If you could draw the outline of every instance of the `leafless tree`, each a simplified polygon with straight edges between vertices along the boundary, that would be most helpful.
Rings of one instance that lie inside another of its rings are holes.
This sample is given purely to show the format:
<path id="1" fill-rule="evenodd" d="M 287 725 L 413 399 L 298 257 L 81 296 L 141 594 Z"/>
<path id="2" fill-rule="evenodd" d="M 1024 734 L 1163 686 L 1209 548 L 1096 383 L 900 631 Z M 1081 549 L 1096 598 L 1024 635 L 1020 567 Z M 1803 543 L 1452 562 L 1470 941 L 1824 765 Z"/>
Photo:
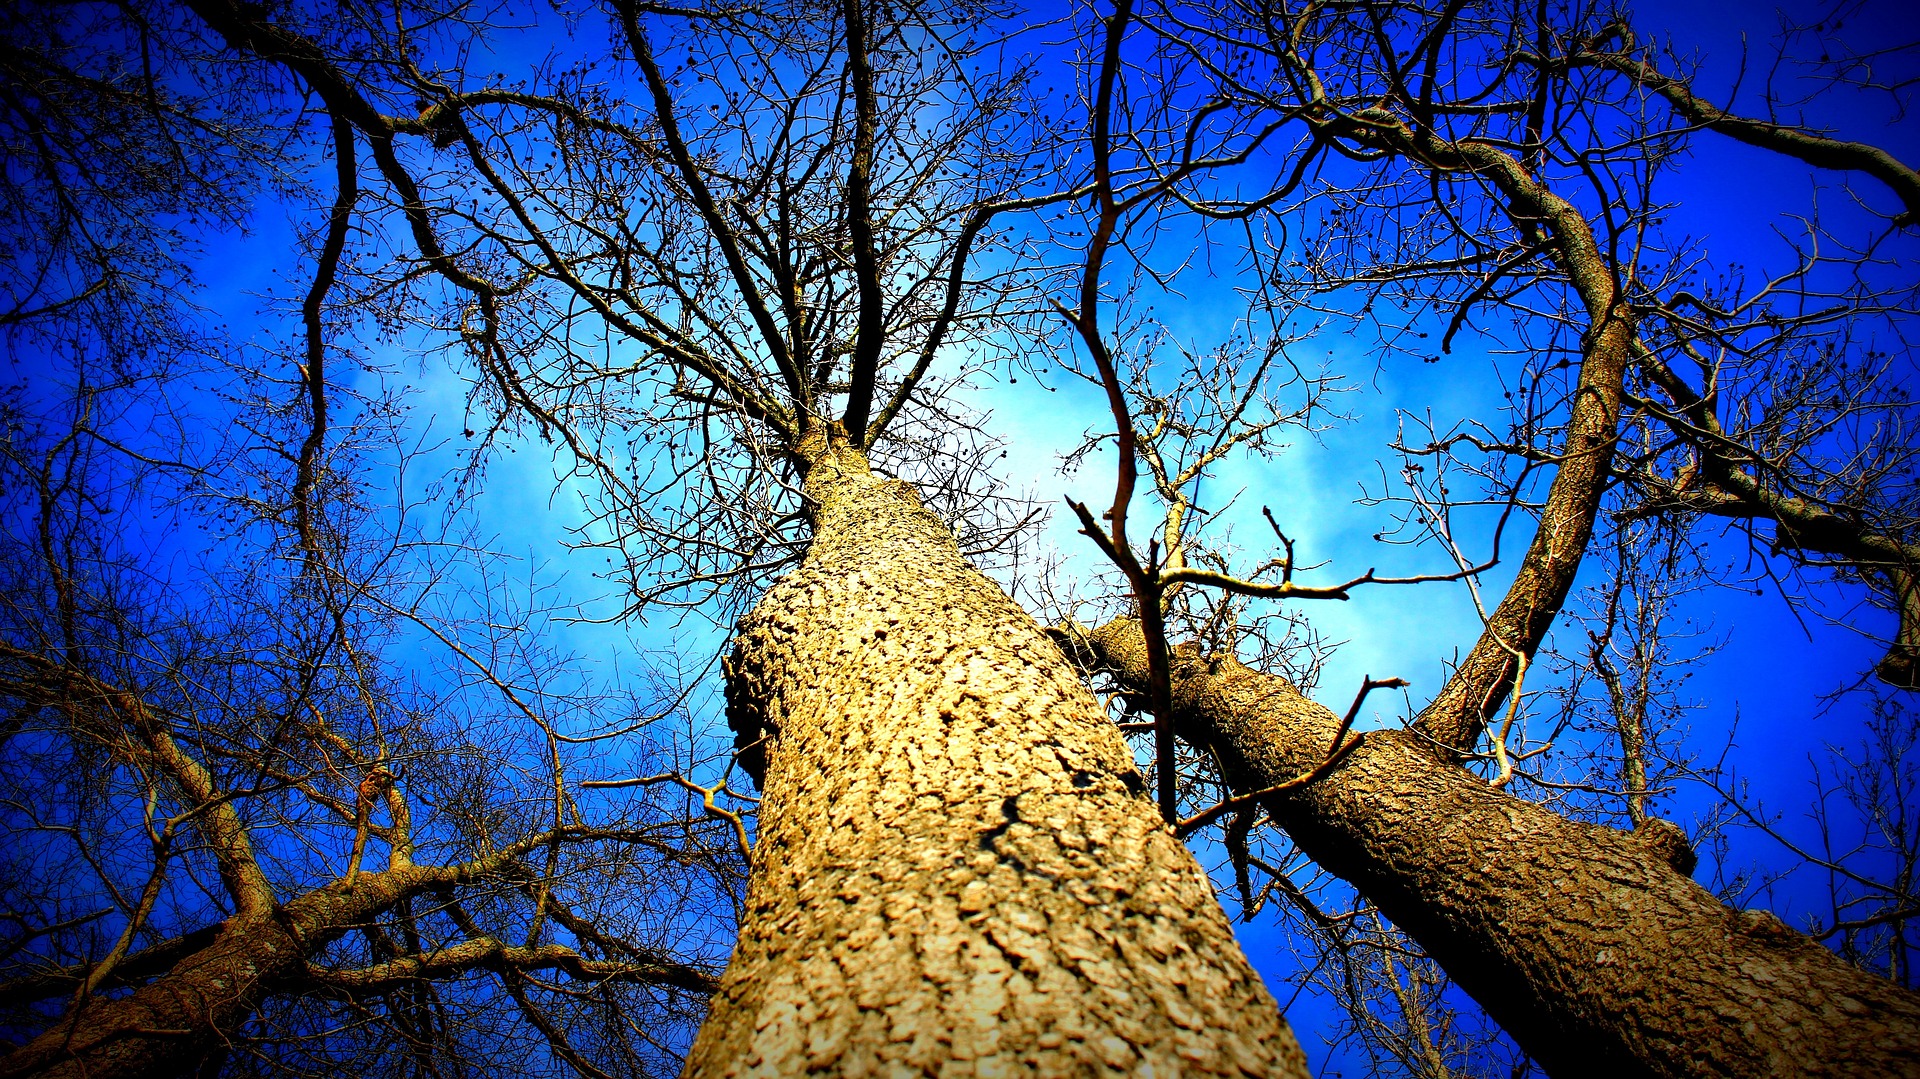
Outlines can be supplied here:
<path id="1" fill-rule="evenodd" d="M 1145 22 L 1217 81 L 1212 107 L 1246 109 L 1283 127 L 1290 164 L 1256 197 L 1189 187 L 1179 197 L 1209 217 L 1249 222 L 1272 210 L 1250 273 L 1278 344 L 1307 318 L 1359 328 L 1389 361 L 1439 361 L 1466 340 L 1511 357 L 1506 431 L 1480 419 L 1437 430 L 1421 415 L 1406 417 L 1395 478 L 1372 496 L 1400 513 L 1382 535 L 1425 544 L 1439 557 L 1427 574 L 1392 580 L 1359 568 L 1310 576 L 1274 514 L 1274 556 L 1240 573 L 1192 569 L 1209 517 L 1194 510 L 1200 474 L 1168 482 L 1152 464 L 1167 398 L 1205 399 L 1205 386 L 1162 356 L 1139 364 L 1165 381 L 1130 380 L 1081 327 L 1121 443 L 1115 501 L 1102 520 L 1080 508 L 1084 529 L 1127 578 L 1134 612 L 1094 630 L 1064 625 L 1059 636 L 1153 717 L 1163 812 L 1183 830 L 1217 826 L 1242 878 L 1257 859 L 1272 887 L 1307 895 L 1273 870 L 1332 871 L 1443 966 L 1548 1072 L 1746 1070 L 1767 1058 L 1870 1075 L 1912 1059 L 1915 999 L 1842 963 L 1769 915 L 1734 912 L 1686 878 L 1697 860 L 1681 829 L 1647 812 L 1650 719 L 1672 659 L 1657 655 L 1670 598 L 1616 570 L 1610 609 L 1578 669 L 1606 686 L 1614 745 L 1574 776 L 1527 719 L 1550 674 L 1541 652 L 1604 525 L 1627 532 L 1648 521 L 1673 544 L 1715 520 L 1776 523 L 1761 554 L 1865 584 L 1900 625 L 1876 673 L 1894 686 L 1910 685 L 1912 442 L 1900 379 L 1888 375 L 1912 309 L 1914 281 L 1886 261 L 1910 236 L 1915 174 L 1888 153 L 1775 118 L 1754 121 L 1704 102 L 1675 58 L 1635 39 L 1625 15 L 1570 6 L 1308 5 L 1152 9 Z M 1343 718 L 1303 697 L 1280 670 L 1258 672 L 1168 597 L 1199 586 L 1261 601 L 1346 599 L 1358 589 L 1450 579 L 1468 590 L 1485 630 L 1404 731 L 1350 732 L 1373 677 Z M 1709 252 L 1662 234 L 1660 190 L 1692 139 L 1730 137 L 1864 184 L 1865 242 L 1809 217 L 1788 269 L 1754 282 L 1715 268 Z M 1628 834 L 1563 817 L 1568 789 L 1617 781 Z M 1154 477 L 1147 496 L 1166 522 L 1138 552 L 1125 533 L 1139 459 Z M 1254 814 L 1263 812 L 1311 862 L 1248 853 Z M 1479 582 L 1522 532 L 1533 532 L 1504 595 L 1487 594 Z M 1878 1000 L 1855 1020 L 1810 1022 L 1822 1000 Z M 1793 993 L 1748 997 L 1755 965 L 1777 966 Z M 1266 423 L 1259 411 L 1201 431 L 1221 445 Z M 1366 998 L 1386 1009 L 1407 984 L 1385 977 Z M 1330 915 L 1302 926 L 1328 944 L 1340 938 Z M 1742 1033 L 1721 1041 L 1708 1032 L 1735 1014 Z M 1210 646 L 1175 645 L 1168 620 Z M 1398 1036 L 1420 1035 L 1421 1016 L 1406 1015 Z M 1087 288 L 1105 272 L 1090 256 Z"/>
<path id="2" fill-rule="evenodd" d="M 1216 832 L 1245 911 L 1285 910 L 1375 1060 L 1434 1075 L 1455 1069 L 1468 1030 L 1439 1007 L 1449 977 L 1552 1073 L 1891 1070 L 1916 1052 L 1920 1000 L 1689 879 L 1695 855 L 1682 831 L 1655 813 L 1666 580 L 1635 580 L 1625 556 L 1589 636 L 1551 639 L 1580 576 L 1636 544 L 1703 542 L 1722 521 L 1803 593 L 1864 588 L 1899 625 L 1878 672 L 1909 687 L 1920 609 L 1914 605 L 1911 440 L 1894 378 L 1915 285 L 1894 260 L 1910 241 L 1920 184 L 1892 155 L 1712 103 L 1613 10 L 1546 4 L 1095 5 L 1048 27 L 992 6 L 798 2 L 689 8 L 617 0 L 571 11 L 574 39 L 507 76 L 487 59 L 528 48 L 508 23 L 475 9 L 402 5 L 309 10 L 187 0 L 181 9 L 113 10 L 129 42 L 153 39 L 170 73 L 150 93 L 86 91 L 142 116 L 222 117 L 193 127 L 216 163 L 326 180 L 300 260 L 291 345 L 242 358 L 226 472 L 132 455 L 72 412 L 61 432 L 32 436 L 15 469 L 65 496 L 48 464 L 63 452 L 190 477 L 272 555 L 207 586 L 275 616 L 219 635 L 270 642 L 294 664 L 221 668 L 227 678 L 311 669 L 243 715 L 146 647 L 79 653 L 31 633 L 7 656 L 22 720 L 120 753 L 122 865 L 95 876 L 207 880 L 198 910 L 290 957 L 225 1009 L 142 1019 L 200 967 L 94 986 L 17 1053 L 13 1072 L 202 1061 L 229 1040 L 263 1068 L 322 1068 L 348 1051 L 454 1070 L 468 1037 L 524 1037 L 557 1067 L 590 1074 L 653 1068 L 685 1048 L 689 1074 L 939 1070 L 1299 1074 L 1305 1067 L 1182 839 Z M 486 601 L 435 608 L 454 582 L 487 578 L 482 545 L 457 529 L 421 544 L 373 483 L 365 431 L 399 426 L 378 396 L 353 397 L 365 352 L 396 343 L 444 359 L 467 384 L 467 448 L 437 507 L 458 521 L 502 453 L 543 440 L 592 519 L 573 538 L 612 559 L 621 618 L 690 611 L 735 635 L 722 664 L 731 753 L 696 738 L 599 770 L 676 692 L 606 698 L 550 688 L 555 661 L 532 624 Z M 1374 344 L 1381 365 L 1437 360 L 1470 342 L 1486 346 L 1510 412 L 1455 424 L 1409 413 L 1365 500 L 1430 562 L 1400 576 L 1297 543 L 1284 506 L 1252 544 L 1220 524 L 1235 496 L 1216 488 L 1227 461 L 1271 454 L 1339 419 L 1339 373 L 1303 359 L 1309 338 L 1341 331 Z M 1045 367 L 1085 380 L 1105 410 L 1080 418 L 1118 467 L 1112 503 L 1073 510 L 1120 576 L 1127 616 L 1046 633 L 975 567 L 1007 564 L 1032 516 L 995 467 L 970 388 Z M 1749 281 L 1662 228 L 1662 185 L 1690 147 L 1720 137 L 1759 147 L 1859 186 L 1845 235 L 1813 215 L 1785 272 Z M 1293 601 L 1467 589 L 1483 624 L 1478 638 L 1400 731 L 1358 724 L 1399 672 L 1330 688 L 1344 714 L 1312 702 L 1322 654 Z M 692 1045 L 643 1048 L 635 1008 L 675 1011 L 699 966 L 665 946 L 718 895 L 737 900 L 738 940 Z M 1138 301 L 1222 260 L 1243 269 L 1247 305 L 1218 344 L 1184 342 Z M 70 944 L 90 925 L 22 876 L 28 952 L 125 967 L 146 915 L 121 903 L 129 944 Z M 17 287 L 20 333 L 109 295 L 91 290 L 95 246 L 60 244 L 58 288 Z M 1903 887 L 1836 894 L 1835 929 L 1851 955 L 1906 918 Z M 21 626 L 60 625 L 73 552 L 23 554 Z M 478 726 L 441 721 L 462 710 L 402 678 L 393 656 L 416 642 L 447 658 L 447 700 L 490 702 Z M 324 906 L 391 885 L 392 899 L 297 932 L 253 914 Z M 394 861 L 430 801 L 446 829 L 435 870 Z M 271 826 L 296 837 L 301 873 L 260 865 L 236 844 Z M 212 779 L 160 786 L 153 730 Z M 178 203 L 76 205 L 72 219 L 152 220 Z M 196 612 L 142 609 L 143 639 L 194 631 Z M 1582 717 L 1557 751 L 1536 704 L 1556 698 Z M 138 358 L 116 400 L 165 400 Z M 732 845 L 752 843 L 750 878 L 731 891 Z M 38 521 L 95 519 L 42 496 Z M 1113 723 L 1069 661 L 1122 707 Z"/>
<path id="3" fill-rule="evenodd" d="M 472 1071 L 517 1041 L 531 1070 L 644 1075 L 675 1067 L 712 988 L 745 877 L 740 805 L 683 777 L 702 771 L 695 743 L 664 736 L 680 690 L 666 683 L 605 687 L 540 637 L 552 613 L 513 592 L 471 520 L 410 510 L 402 399 L 353 387 L 330 295 L 356 196 L 349 156 L 310 243 L 312 283 L 288 312 L 290 347 L 228 340 L 190 310 L 191 259 L 164 226 L 210 227 L 242 217 L 237 176 L 268 184 L 309 150 L 242 107 L 261 88 L 193 66 L 178 14 L 47 10 L 9 13 L 7 122 L 28 151 L 8 171 L 8 356 L 30 376 L 0 400 L 6 518 L 0 627 L 0 697 L 4 697 L 5 967 L 0 992 L 11 1049 L 6 1074 L 353 1069 L 431 1074 Z M 626 767 L 651 761 L 673 782 L 636 795 L 588 794 L 581 780 L 605 773 L 607 733 L 629 733 Z"/>
<path id="4" fill-rule="evenodd" d="M 340 385 L 327 314 L 377 314 L 391 331 L 449 343 L 473 380 L 474 479 L 492 450 L 522 431 L 551 440 L 602 499 L 584 540 L 620 551 L 639 611 L 703 603 L 710 618 L 739 611 L 776 572 L 790 571 L 744 615 L 725 670 L 739 765 L 760 784 L 752 869 L 733 958 L 689 1058 L 691 1070 L 849 1068 L 982 1057 L 1063 1071 L 1148 1065 L 1197 1073 L 1301 1073 L 1300 1052 L 1187 851 L 1141 800 L 1134 761 L 1055 645 L 963 556 L 960 540 L 991 555 L 1023 518 L 996 495 L 957 393 L 974 373 L 949 355 L 991 349 L 1039 303 L 1047 277 L 1002 222 L 1060 201 L 1076 188 L 1002 36 L 1019 26 L 984 8 L 780 4 L 710 11 L 623 4 L 583 15 L 615 40 L 602 75 L 588 65 L 543 68 L 532 85 L 485 79 L 466 49 L 487 28 L 454 10 L 280 12 L 211 0 L 185 5 L 292 123 L 324 127 L 336 197 L 316 244 L 298 368 L 305 424 L 284 509 L 307 587 L 330 591 L 353 579 L 321 492 L 344 471 L 332 419 Z M 442 868 L 437 887 L 499 876 L 498 861 L 533 862 L 530 917 L 539 925 L 577 838 L 646 850 L 644 825 L 575 823 L 561 727 L 528 697 L 541 663 L 502 673 L 493 654 L 533 655 L 519 646 L 478 649 L 391 603 L 494 687 L 540 736 L 516 794 L 530 817 L 519 840 Z M 257 992 L 223 1010 L 146 1023 L 134 1010 L 187 984 L 179 970 L 88 1015 L 101 1034 L 75 1047 L 59 1026 L 16 1054 L 15 1071 L 72 1066 L 102 1075 L 202 1052 L 257 1008 Z M 517 972 L 496 950 L 475 960 L 508 965 L 500 986 L 564 1064 L 604 1070 L 541 1001 L 523 1002 Z M 337 975 L 342 991 L 420 974 L 466 946 L 454 942 Z M 477 904 L 455 897 L 433 911 L 472 940 L 490 939 Z M 352 869 L 321 898 L 387 879 Z M 670 774 L 607 782 L 652 789 L 693 780 Z M 706 786 L 710 814 L 740 821 Z M 292 909 L 263 885 L 262 908 Z"/>
<path id="5" fill-rule="evenodd" d="M 728 917 L 724 884 L 741 870 L 731 825 L 674 796 L 615 802 L 580 795 L 578 772 L 594 768 L 595 726 L 658 708 L 673 695 L 611 696 L 567 675 L 566 660 L 532 643 L 540 612 L 502 606 L 496 589 L 464 599 L 446 593 L 459 558 L 421 556 L 447 542 L 332 502 L 309 537 L 328 553 L 317 563 L 282 530 L 208 491 L 245 480 L 244 469 L 143 463 L 136 420 L 160 389 L 139 378 L 120 388 L 85 387 L 65 400 L 17 394 L 8 406 L 7 489 L 38 494 L 9 510 L 5 639 L 0 645 L 7 709 L 8 907 L 14 914 L 4 995 L 12 1031 L 46 1029 L 8 1059 L 13 1073 L 109 1066 L 163 1071 L 276 1043 L 275 1061 L 335 1055 L 428 1073 L 465 1059 L 475 1028 L 514 1038 L 553 1038 L 549 1052 L 621 1071 L 656 1071 L 674 1050 L 621 1039 L 577 1049 L 559 1032 L 597 1013 L 607 1022 L 688 1023 L 714 982 L 712 952 L 682 946 L 685 922 Z M 159 576 L 157 567 L 193 556 L 180 531 L 225 535 L 198 565 Z M 245 459 L 249 437 L 187 450 Z M 307 1003 L 251 1023 L 265 1001 L 298 997 Z M 608 897 L 608 883 L 635 878 L 654 886 Z M 127 1038 L 129 1027 L 183 1033 Z M 212 1041 L 185 1033 L 203 1025 L 222 1034 Z M 160 528 L 142 520 L 165 506 Z"/>

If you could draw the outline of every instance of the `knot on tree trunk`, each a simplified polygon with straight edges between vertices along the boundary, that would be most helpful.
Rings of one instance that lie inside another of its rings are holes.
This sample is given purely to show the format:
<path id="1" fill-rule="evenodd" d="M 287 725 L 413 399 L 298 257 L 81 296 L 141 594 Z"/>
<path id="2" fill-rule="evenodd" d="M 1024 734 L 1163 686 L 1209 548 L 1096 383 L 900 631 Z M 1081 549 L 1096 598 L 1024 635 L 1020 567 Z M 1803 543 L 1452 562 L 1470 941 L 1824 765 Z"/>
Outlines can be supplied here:
<path id="1" fill-rule="evenodd" d="M 1876 676 L 1888 685 L 1905 690 L 1920 690 L 1920 646 L 1903 641 L 1895 643 L 1875 668 Z"/>
<path id="2" fill-rule="evenodd" d="M 767 719 L 762 704 L 766 699 L 758 672 L 747 656 L 747 652 L 737 637 L 732 654 L 722 658 L 725 714 L 734 736 L 734 755 L 739 766 L 749 775 L 757 791 L 763 786 L 767 764 L 766 743 L 777 730 Z"/>
<path id="3" fill-rule="evenodd" d="M 1660 860 L 1683 876 L 1690 877 L 1698 863 L 1698 856 L 1684 830 L 1672 822 L 1659 818 L 1647 817 L 1636 826 L 1633 836 L 1658 856 Z"/>

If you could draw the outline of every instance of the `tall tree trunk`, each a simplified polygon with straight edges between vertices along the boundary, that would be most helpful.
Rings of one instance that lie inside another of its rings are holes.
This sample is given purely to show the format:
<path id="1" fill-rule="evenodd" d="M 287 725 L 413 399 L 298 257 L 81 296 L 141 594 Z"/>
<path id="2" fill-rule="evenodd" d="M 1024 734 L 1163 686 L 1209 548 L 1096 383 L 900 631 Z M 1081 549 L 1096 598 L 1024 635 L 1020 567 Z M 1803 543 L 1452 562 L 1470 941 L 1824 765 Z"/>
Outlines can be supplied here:
<path id="1" fill-rule="evenodd" d="M 1687 876 L 1692 854 L 1671 824 L 1631 833 L 1575 822 L 1489 785 L 1451 761 L 1449 752 L 1407 731 L 1372 731 L 1318 781 L 1264 800 L 1275 819 L 1306 854 L 1354 886 L 1415 940 L 1552 1076 L 1920 1075 L 1920 996 L 1854 967 L 1765 912 L 1730 910 Z M 1326 760 L 1339 721 L 1282 679 L 1183 648 L 1171 666 L 1175 722 L 1185 740 L 1216 753 L 1234 790 L 1249 794 L 1305 774 Z M 1131 685 L 1145 685 L 1145 647 L 1136 623 L 1120 620 L 1087 635 L 1092 658 Z"/>
<path id="2" fill-rule="evenodd" d="M 1202 871 L 1153 811 L 1125 743 L 1053 643 L 999 588 L 965 562 L 948 528 L 902 483 L 874 477 L 858 450 L 814 436 L 805 491 L 815 505 L 815 538 L 804 565 L 775 586 L 741 625 L 727 679 L 730 718 L 763 784 L 759 836 L 740 941 L 688 1061 L 687 1075 L 925 1074 L 1140 1075 L 1305 1075 L 1304 1059 L 1276 1004 L 1245 960 Z"/>

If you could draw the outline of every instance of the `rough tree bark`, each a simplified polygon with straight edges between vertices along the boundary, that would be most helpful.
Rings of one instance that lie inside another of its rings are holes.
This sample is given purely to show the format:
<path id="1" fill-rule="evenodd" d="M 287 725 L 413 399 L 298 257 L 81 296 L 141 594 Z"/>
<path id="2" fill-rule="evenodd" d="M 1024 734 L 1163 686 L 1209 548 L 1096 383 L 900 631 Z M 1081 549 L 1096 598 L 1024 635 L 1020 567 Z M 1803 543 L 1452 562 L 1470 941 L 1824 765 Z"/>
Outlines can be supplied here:
<path id="1" fill-rule="evenodd" d="M 221 1048 L 271 993 L 319 986 L 337 991 L 376 991 L 385 983 L 478 970 L 576 968 L 596 979 L 618 978 L 711 993 L 712 975 L 670 960 L 638 955 L 623 963 L 593 962 L 562 946 L 513 949 L 487 939 L 361 971 L 317 972 L 307 965 L 326 944 L 411 896 L 461 885 L 498 873 L 544 843 L 593 838 L 604 833 L 572 827 L 512 844 L 473 861 L 451 866 L 408 865 L 337 881 L 260 914 L 238 914 L 192 939 L 196 946 L 162 975 L 123 998 L 101 999 L 76 1011 L 0 1060 L 0 1079 L 124 1079 L 191 1074 Z"/>
<path id="2" fill-rule="evenodd" d="M 407 870 L 375 873 L 305 895 L 266 917 L 237 915 L 222 925 L 209 945 L 186 956 L 166 974 L 129 995 L 81 1009 L 0 1061 L 0 1077 L 34 1076 L 46 1079 L 97 1079 L 188 1074 L 252 1013 L 269 993 L 301 971 L 312 951 L 356 922 L 365 920 L 449 873 L 438 867 L 414 867 Z"/>
<path id="3" fill-rule="evenodd" d="M 1450 751 L 1408 731 L 1373 731 L 1361 736 L 1323 778 L 1262 803 L 1298 846 L 1319 864 L 1350 883 L 1420 944 L 1532 1056 L 1556 1077 L 1599 1075 L 1793 1075 L 1884 1076 L 1920 1074 L 1920 996 L 1853 967 L 1764 911 L 1732 911 L 1687 876 L 1693 856 L 1677 828 L 1662 821 L 1634 834 L 1576 822 L 1495 788 L 1454 763 Z M 1340 722 L 1281 678 L 1187 648 L 1176 653 L 1171 670 L 1175 728 L 1190 742 L 1216 754 L 1234 791 L 1253 793 L 1308 773 L 1326 759 Z M 1084 635 L 1089 657 L 1129 686 L 1145 686 L 1147 656 L 1137 623 L 1123 619 Z"/>
<path id="4" fill-rule="evenodd" d="M 817 433 L 801 445 L 816 534 L 804 565 L 776 585 L 741 624 L 727 679 L 730 722 L 764 791 L 750 891 L 738 945 L 687 1064 L 687 1075 L 950 1074 L 956 1064 L 977 1075 L 1305 1075 L 1304 1059 L 1277 1006 L 1245 959 L 1202 871 L 1153 810 L 1123 739 L 1036 623 L 963 558 L 948 528 L 902 483 L 874 476 L 860 451 Z"/>

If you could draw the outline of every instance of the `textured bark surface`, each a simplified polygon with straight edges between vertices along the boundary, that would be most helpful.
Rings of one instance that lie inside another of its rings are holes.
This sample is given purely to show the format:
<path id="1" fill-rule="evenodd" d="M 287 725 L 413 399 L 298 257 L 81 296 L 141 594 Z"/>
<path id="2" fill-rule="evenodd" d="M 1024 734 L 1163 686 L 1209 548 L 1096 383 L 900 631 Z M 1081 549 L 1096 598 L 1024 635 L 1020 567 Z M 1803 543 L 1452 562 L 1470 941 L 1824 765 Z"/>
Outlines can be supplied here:
<path id="1" fill-rule="evenodd" d="M 97 1001 L 33 1039 L 0 1062 L 0 1077 L 33 1076 L 62 1079 L 167 1076 L 189 1073 L 253 1012 L 271 990 L 302 968 L 308 955 L 352 924 L 386 908 L 425 882 L 452 875 L 436 868 L 363 875 L 354 885 L 338 884 L 306 894 L 266 917 L 235 916 L 222 925 L 209 945 L 190 953 L 163 976 L 123 998 Z"/>
<path id="2" fill-rule="evenodd" d="M 1036 623 L 963 559 L 949 531 L 902 483 L 874 478 L 857 452 L 836 447 L 808 471 L 817 534 L 804 566 L 775 586 L 741 625 L 728 680 L 729 713 L 744 746 L 764 739 L 763 798 L 750 894 L 738 945 L 686 1067 L 688 1076 L 906 1075 L 1305 1075 L 1304 1059 L 1274 1001 L 1245 960 L 1203 873 L 1139 793 L 1141 781 L 1122 738 Z"/>
<path id="3" fill-rule="evenodd" d="M 234 922 L 223 927 L 214 944 L 188 957 L 161 979 L 123 999 L 99 1002 L 34 1039 L 0 1064 L 0 1075 L 66 1079 L 181 1075 L 191 1073 L 206 1054 L 220 1044 L 220 1032 L 233 1029 L 255 1010 L 271 982 L 296 968 L 305 954 L 284 927 L 274 922 L 256 923 Z"/>
<path id="4" fill-rule="evenodd" d="M 1671 824 L 1632 834 L 1573 821 L 1489 786 L 1407 731 L 1368 732 L 1334 769 L 1313 784 L 1269 800 L 1276 819 L 1309 857 L 1355 886 L 1428 951 L 1552 1076 L 1920 1075 L 1920 996 L 1860 971 L 1765 912 L 1731 910 L 1674 867 L 1691 856 Z M 1287 683 L 1228 659 L 1210 661 L 1185 650 L 1172 669 L 1176 721 L 1184 737 L 1217 753 L 1235 790 L 1256 791 L 1306 772 L 1325 759 L 1338 719 Z M 1095 658 L 1129 682 L 1145 675 L 1144 646 L 1136 624 L 1122 620 L 1090 634 Z"/>
<path id="5" fill-rule="evenodd" d="M 544 844 L 607 834 L 576 825 L 500 847 L 469 862 L 448 866 L 401 865 L 316 888 L 260 915 L 242 914 L 156 950 L 163 959 L 183 955 L 149 984 L 118 998 L 97 997 L 0 1061 L 0 1079 L 30 1076 L 69 1079 L 139 1079 L 196 1073 L 205 1059 L 220 1054 L 231 1037 L 269 994 L 291 990 L 376 991 L 383 983 L 501 968 L 567 970 L 594 980 L 617 978 L 709 992 L 712 980 L 705 973 L 675 962 L 591 961 L 563 947 L 509 948 L 489 938 L 356 971 L 316 973 L 307 961 L 332 940 L 386 911 L 405 898 L 461 885 L 495 873 Z M 141 954 L 130 961 L 126 974 L 147 962 Z"/>

